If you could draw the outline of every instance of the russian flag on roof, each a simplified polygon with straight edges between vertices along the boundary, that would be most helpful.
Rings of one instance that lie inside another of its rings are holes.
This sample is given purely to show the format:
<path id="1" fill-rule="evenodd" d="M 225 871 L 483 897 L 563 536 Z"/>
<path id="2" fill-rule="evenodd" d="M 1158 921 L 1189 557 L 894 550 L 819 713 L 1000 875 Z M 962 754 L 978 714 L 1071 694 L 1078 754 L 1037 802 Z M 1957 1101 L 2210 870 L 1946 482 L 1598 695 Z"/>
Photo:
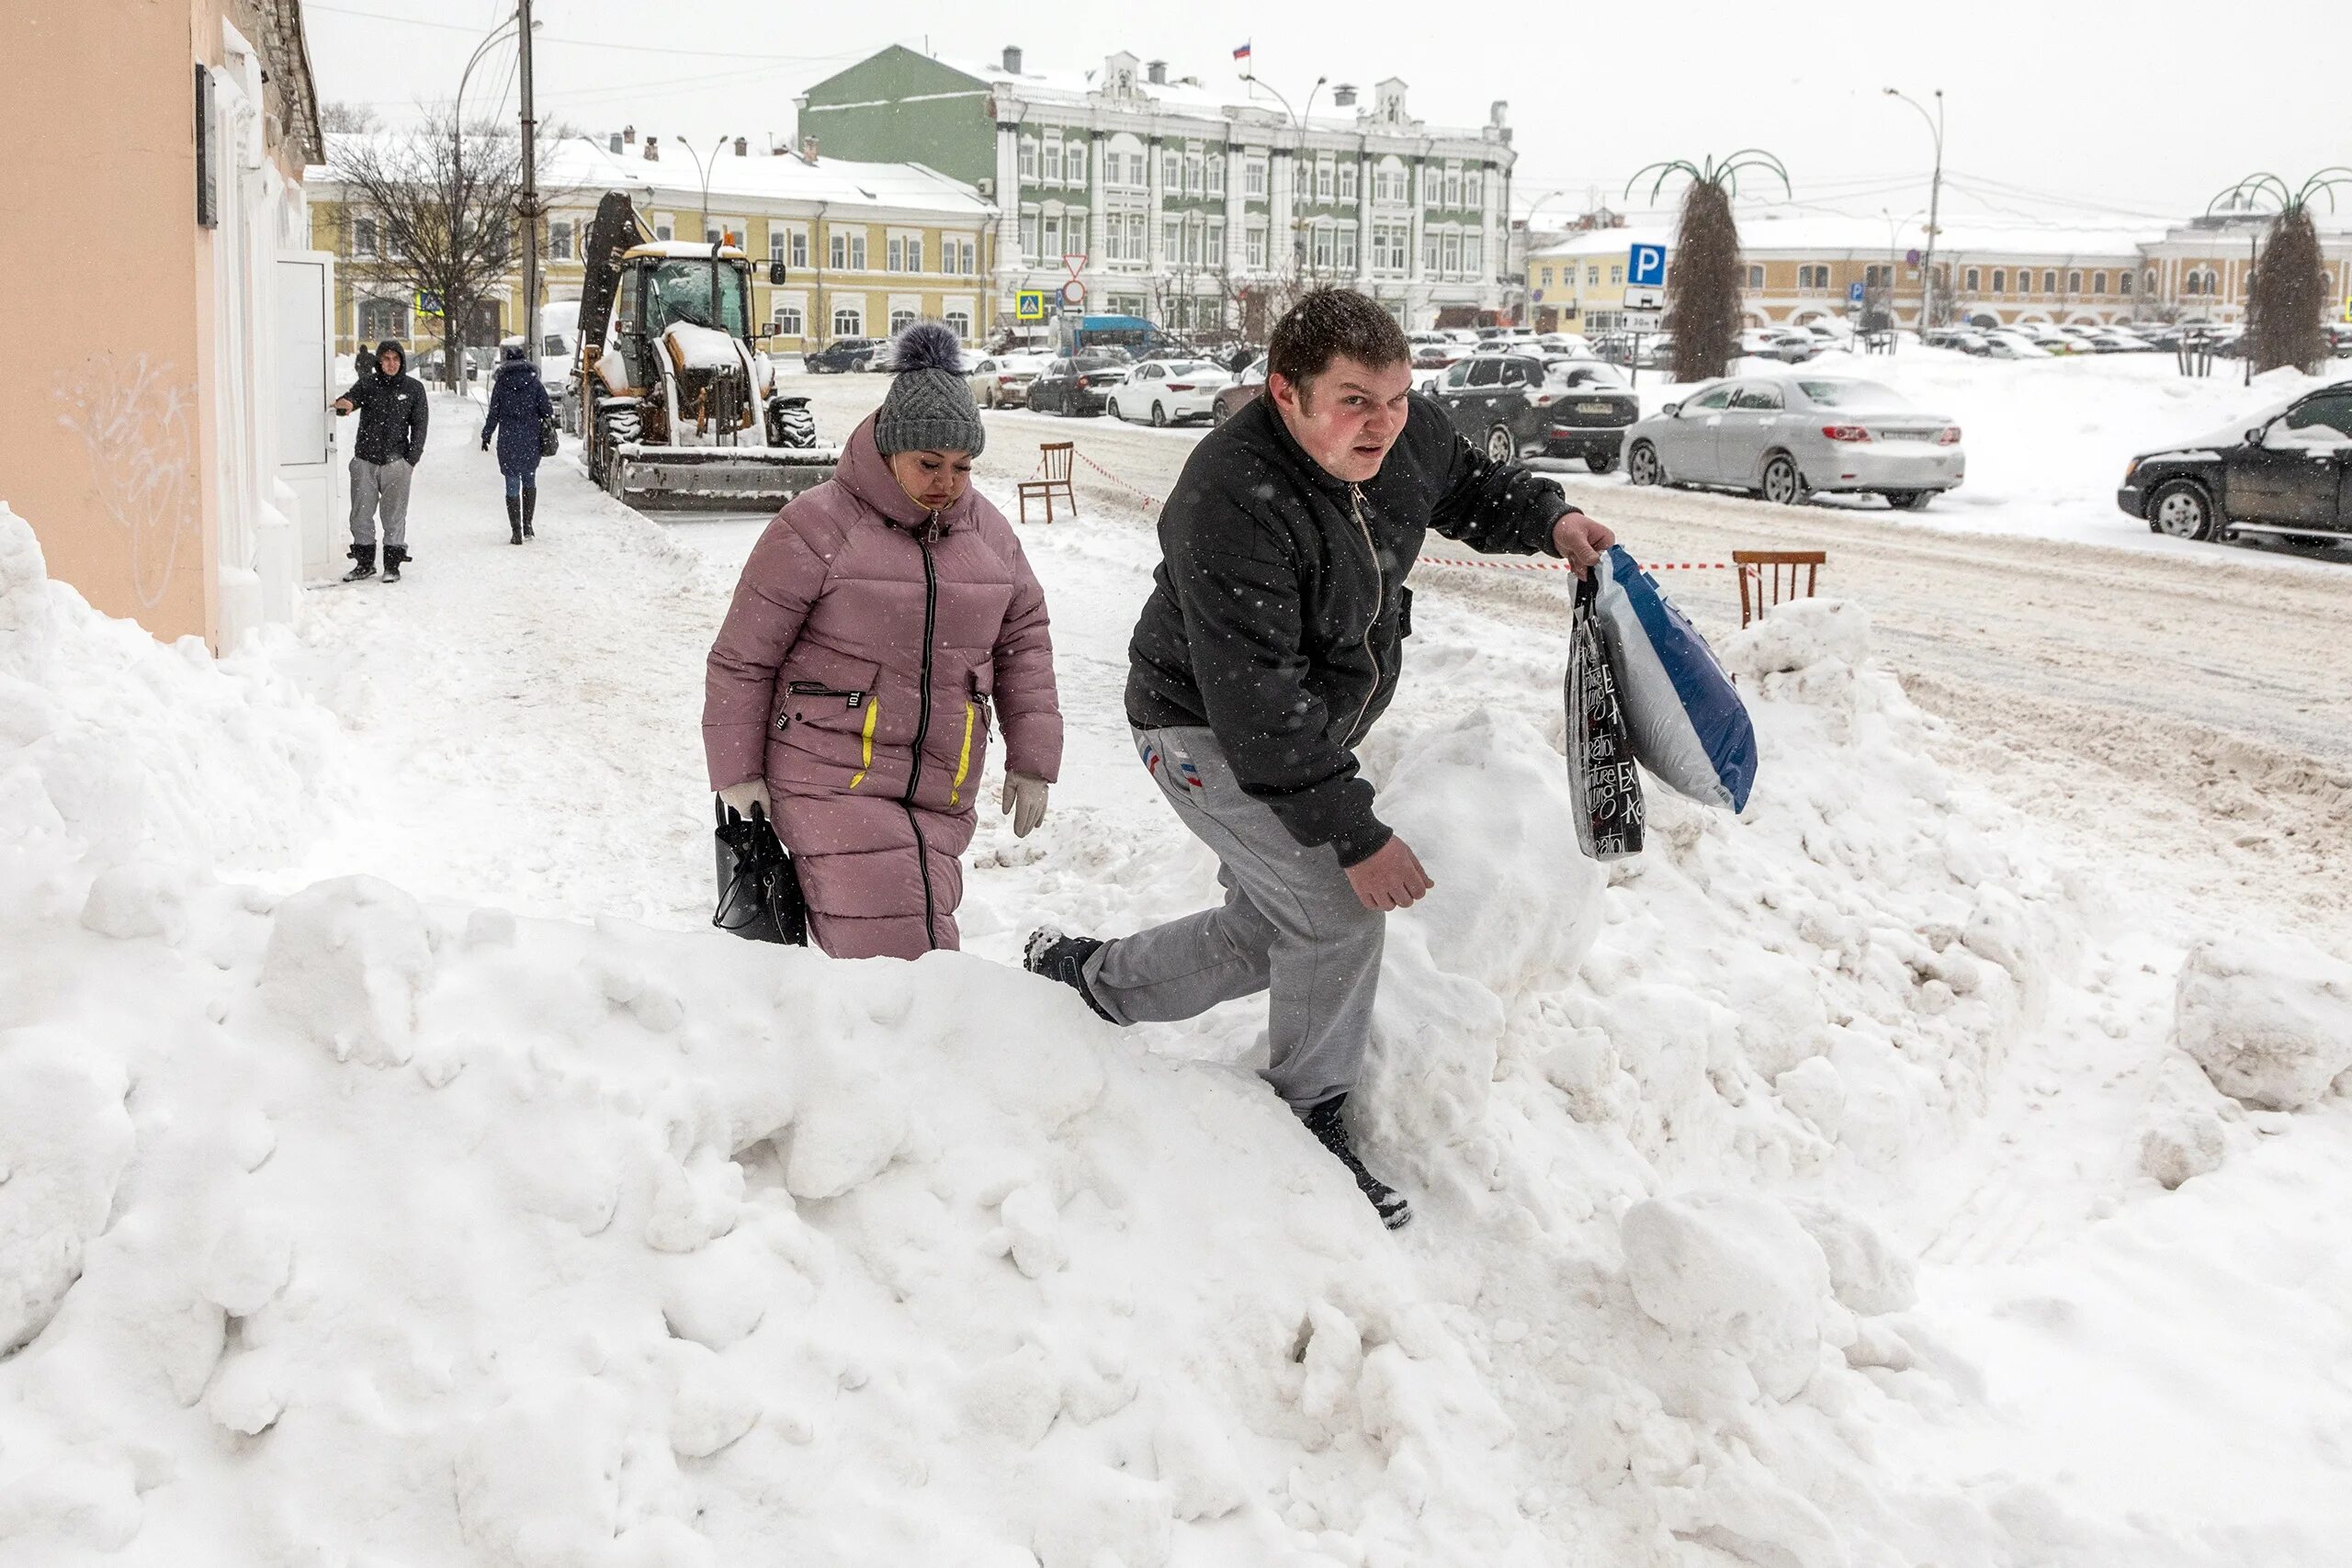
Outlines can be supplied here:
<path id="1" fill-rule="evenodd" d="M 1251 53 L 1251 46 L 1250 42 L 1246 42 L 1233 51 L 1233 58 L 1238 61 L 1250 59 Z"/>

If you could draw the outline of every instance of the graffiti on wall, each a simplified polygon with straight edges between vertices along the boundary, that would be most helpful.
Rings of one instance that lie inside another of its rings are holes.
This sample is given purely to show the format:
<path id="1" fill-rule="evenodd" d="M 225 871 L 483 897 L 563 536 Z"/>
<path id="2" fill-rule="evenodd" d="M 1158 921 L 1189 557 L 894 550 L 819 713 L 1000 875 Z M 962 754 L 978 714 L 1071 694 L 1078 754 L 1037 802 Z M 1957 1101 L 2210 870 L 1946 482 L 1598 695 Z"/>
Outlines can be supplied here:
<path id="1" fill-rule="evenodd" d="M 60 423 L 81 435 L 91 462 L 93 488 L 111 522 L 128 536 L 131 582 L 142 609 L 159 606 L 169 588 L 178 551 L 198 527 L 194 387 L 168 362 L 157 363 L 142 353 L 123 358 L 103 352 L 86 363 L 78 378 L 60 371 L 54 383 Z"/>

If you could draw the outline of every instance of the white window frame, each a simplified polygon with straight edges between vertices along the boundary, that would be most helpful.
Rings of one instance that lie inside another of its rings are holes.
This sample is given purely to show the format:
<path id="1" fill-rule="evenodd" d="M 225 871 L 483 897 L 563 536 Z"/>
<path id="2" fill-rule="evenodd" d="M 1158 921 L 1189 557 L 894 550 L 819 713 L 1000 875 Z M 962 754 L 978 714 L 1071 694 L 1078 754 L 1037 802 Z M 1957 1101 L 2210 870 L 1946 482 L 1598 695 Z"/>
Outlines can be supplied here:
<path id="1" fill-rule="evenodd" d="M 1462 235 L 1458 231 L 1449 229 L 1443 231 L 1441 238 L 1441 274 L 1447 276 L 1458 276 L 1463 270 L 1463 256 Z"/>
<path id="2" fill-rule="evenodd" d="M 905 269 L 908 273 L 921 274 L 925 271 L 925 250 L 924 236 L 919 231 L 907 236 L 907 265 Z"/>
<path id="3" fill-rule="evenodd" d="M 1314 180 L 1314 199 L 1319 204 L 1327 204 L 1332 201 L 1335 188 L 1335 161 L 1329 154 L 1322 154 L 1317 157 Z"/>
<path id="4" fill-rule="evenodd" d="M 1353 204 L 1358 200 L 1359 180 L 1359 164 L 1351 159 L 1341 164 L 1338 170 L 1338 200 L 1343 204 Z"/>
<path id="5" fill-rule="evenodd" d="M 968 343 L 973 342 L 978 317 L 974 300 L 967 297 L 956 297 L 944 300 L 941 317 L 942 321 L 956 332 L 960 342 Z"/>
<path id="6" fill-rule="evenodd" d="M 805 293 L 780 294 L 771 300 L 771 321 L 777 328 L 778 335 L 800 338 L 806 337 L 808 301 Z M 785 321 L 787 311 L 795 322 L 790 331 L 785 331 Z"/>
<path id="7" fill-rule="evenodd" d="M 1353 275 L 1357 270 L 1357 232 L 1354 225 L 1344 223 L 1337 227 L 1335 238 L 1335 266 L 1340 273 Z"/>
<path id="8" fill-rule="evenodd" d="M 1458 163 L 1449 163 L 1444 168 L 1442 207 L 1448 210 L 1460 209 L 1463 205 L 1462 168 Z"/>
<path id="9" fill-rule="evenodd" d="M 1485 267 L 1482 231 L 1471 230 L 1464 233 L 1464 271 L 1467 276 L 1476 276 L 1483 275 Z"/>
<path id="10" fill-rule="evenodd" d="M 1226 160 L 1222 154 L 1212 154 L 1207 161 L 1207 178 L 1206 194 L 1213 197 L 1222 198 L 1226 194 Z"/>
<path id="11" fill-rule="evenodd" d="M 1038 171 L 1038 141 L 1035 137 L 1024 137 L 1018 138 L 1018 157 L 1017 165 L 1020 177 L 1023 182 L 1036 182 Z"/>
<path id="12" fill-rule="evenodd" d="M 1313 267 L 1319 272 L 1335 270 L 1335 230 L 1330 224 L 1318 223 L 1312 226 L 1310 254 Z"/>
<path id="13" fill-rule="evenodd" d="M 1198 196 L 1205 191 L 1205 160 L 1204 154 L 1197 151 L 1187 150 L 1184 160 L 1184 191 L 1187 196 Z"/>
<path id="14" fill-rule="evenodd" d="M 1062 184 L 1062 141 L 1058 131 L 1048 131 L 1041 143 L 1040 184 L 1057 185 Z"/>
<path id="15" fill-rule="evenodd" d="M 1226 260 L 1226 225 L 1223 218 L 1212 217 L 1206 222 L 1204 252 L 1204 265 L 1214 267 L 1223 266 Z"/>
<path id="16" fill-rule="evenodd" d="M 862 299 L 854 303 L 845 299 L 837 299 L 833 304 L 831 323 L 833 339 L 865 336 L 864 322 L 865 313 Z M 842 323 L 846 320 L 849 323 L 845 328 Z"/>
<path id="17" fill-rule="evenodd" d="M 1245 265 L 1250 270 L 1261 271 L 1267 267 L 1267 230 L 1263 224 L 1252 223 L 1245 230 Z"/>
<path id="18" fill-rule="evenodd" d="M 1082 139 L 1064 142 L 1064 185 L 1083 189 L 1090 185 L 1089 154 L 1089 142 Z"/>
<path id="19" fill-rule="evenodd" d="M 1252 155 L 1244 160 L 1244 176 L 1243 190 L 1245 197 L 1264 198 L 1267 194 L 1268 160 L 1262 156 Z"/>
<path id="20" fill-rule="evenodd" d="M 1160 156 L 1161 186 L 1164 195 L 1181 195 L 1183 165 L 1182 153 L 1172 150 L 1163 150 Z"/>
<path id="21" fill-rule="evenodd" d="M 569 261 L 577 259 L 576 254 L 579 227 L 576 220 L 569 217 L 550 220 L 548 239 L 548 254 L 549 260 Z"/>

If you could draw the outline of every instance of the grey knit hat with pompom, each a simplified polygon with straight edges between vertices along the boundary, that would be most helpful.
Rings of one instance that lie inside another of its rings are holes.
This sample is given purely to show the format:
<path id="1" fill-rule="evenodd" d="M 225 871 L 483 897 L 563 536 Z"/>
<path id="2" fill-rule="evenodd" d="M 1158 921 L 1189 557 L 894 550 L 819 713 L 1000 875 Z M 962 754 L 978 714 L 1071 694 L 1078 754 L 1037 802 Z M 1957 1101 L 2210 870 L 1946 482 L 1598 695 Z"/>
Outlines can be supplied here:
<path id="1" fill-rule="evenodd" d="M 985 446 L 985 430 L 963 372 L 960 343 L 953 330 L 937 321 L 921 321 L 903 330 L 895 340 L 889 367 L 896 375 L 876 420 L 876 444 L 883 456 L 922 450 L 958 451 L 978 456 Z"/>

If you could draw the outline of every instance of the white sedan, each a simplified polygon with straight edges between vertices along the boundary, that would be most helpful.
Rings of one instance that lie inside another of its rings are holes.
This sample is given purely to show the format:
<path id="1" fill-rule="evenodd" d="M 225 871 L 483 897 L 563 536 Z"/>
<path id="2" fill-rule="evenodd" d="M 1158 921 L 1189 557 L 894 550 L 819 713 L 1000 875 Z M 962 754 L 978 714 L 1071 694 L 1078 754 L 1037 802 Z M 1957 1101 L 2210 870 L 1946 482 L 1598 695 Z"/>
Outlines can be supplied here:
<path id="1" fill-rule="evenodd" d="M 1015 352 L 982 357 L 969 374 L 969 387 L 976 402 L 986 408 L 1026 406 L 1028 385 L 1052 360 L 1049 355 Z"/>
<path id="2" fill-rule="evenodd" d="M 1114 418 L 1164 426 L 1190 420 L 1213 421 L 1216 392 L 1231 384 L 1231 375 L 1208 361 L 1180 359 L 1154 359 L 1137 365 L 1108 402 L 1107 411 Z"/>
<path id="3" fill-rule="evenodd" d="M 1796 504 L 1812 492 L 1877 492 L 1897 509 L 1920 510 L 1936 495 L 1962 484 L 1966 468 L 1960 427 L 1942 415 L 1918 410 L 1892 389 L 1874 382 L 1787 371 L 1726 380 L 1701 389 L 1633 425 L 1625 436 L 1626 468 L 1631 483 L 1721 486 L 1751 491 L 1777 503 Z"/>

